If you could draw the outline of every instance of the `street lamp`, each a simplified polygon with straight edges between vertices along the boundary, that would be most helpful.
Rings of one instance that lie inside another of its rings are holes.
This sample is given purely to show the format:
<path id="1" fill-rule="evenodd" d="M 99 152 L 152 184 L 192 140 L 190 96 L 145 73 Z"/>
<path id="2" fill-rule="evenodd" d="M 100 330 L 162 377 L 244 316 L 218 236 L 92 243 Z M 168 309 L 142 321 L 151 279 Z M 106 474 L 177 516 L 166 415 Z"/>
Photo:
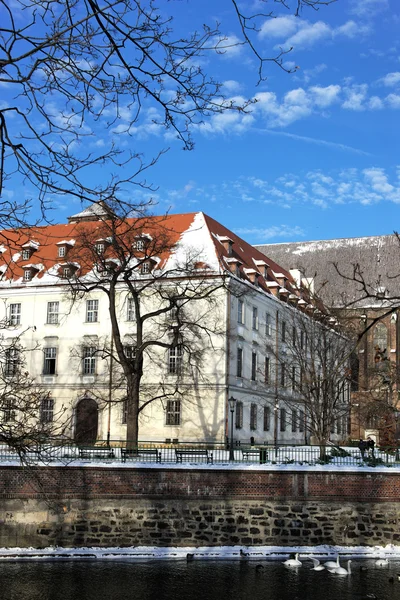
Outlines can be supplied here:
<path id="1" fill-rule="evenodd" d="M 229 459 L 230 461 L 234 461 L 234 457 L 233 436 L 233 426 L 234 414 L 236 402 L 237 400 L 232 395 L 228 400 L 230 410 L 231 414 L 231 431 L 229 447 Z"/>

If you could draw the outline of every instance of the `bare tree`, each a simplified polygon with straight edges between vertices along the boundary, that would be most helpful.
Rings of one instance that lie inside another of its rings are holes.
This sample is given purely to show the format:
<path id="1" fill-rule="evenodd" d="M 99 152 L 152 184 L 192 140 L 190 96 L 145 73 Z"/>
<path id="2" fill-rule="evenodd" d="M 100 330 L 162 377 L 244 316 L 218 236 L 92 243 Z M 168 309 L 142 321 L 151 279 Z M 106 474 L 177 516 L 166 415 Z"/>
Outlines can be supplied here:
<path id="1" fill-rule="evenodd" d="M 223 306 L 219 293 L 225 287 L 224 276 L 206 264 L 201 251 L 187 248 L 180 252 L 177 234 L 170 227 L 168 217 L 131 219 L 119 218 L 114 214 L 94 224 L 82 223 L 77 228 L 76 243 L 69 255 L 69 287 L 73 303 L 98 292 L 107 296 L 110 319 L 110 335 L 97 341 L 92 351 L 110 362 L 107 372 L 111 374 L 110 396 L 102 399 L 106 402 L 126 402 L 127 444 L 133 447 L 137 446 L 139 427 L 139 416 L 150 403 L 179 397 L 183 392 L 194 400 L 197 382 L 205 379 L 202 369 L 203 354 L 212 348 L 222 331 L 220 312 Z M 143 379 L 145 366 L 154 374 L 150 381 Z M 117 389 L 120 394 L 115 398 L 112 392 Z M 176 376 L 172 378 L 165 378 L 165 373 Z M 192 391 L 186 381 L 191 383 Z"/>
<path id="2" fill-rule="evenodd" d="M 2 450 L 8 452 L 10 449 L 18 454 L 23 461 L 29 460 L 29 450 L 40 448 L 43 443 L 50 442 L 64 437 L 67 425 L 63 407 L 56 416 L 54 409 L 54 403 L 49 391 L 35 381 L 28 371 L 27 364 L 32 349 L 26 349 L 21 343 L 22 334 L 9 338 L 4 332 L 11 327 L 3 322 L 2 327 L 3 333 L 0 338 L 0 441 L 7 446 Z"/>
<path id="3" fill-rule="evenodd" d="M 325 448 L 333 432 L 346 437 L 349 415 L 349 380 L 351 376 L 349 366 L 349 358 L 355 343 L 348 337 L 348 332 L 340 331 L 333 317 L 329 324 L 329 317 L 320 312 L 317 318 L 307 314 L 307 309 L 301 310 L 292 308 L 290 312 L 291 317 L 286 314 L 284 340 L 279 342 L 278 349 L 275 344 L 267 348 L 267 353 L 274 355 L 276 367 L 275 373 L 277 394 L 292 411 L 292 416 L 320 447 L 321 457 L 325 457 Z"/>
<path id="4" fill-rule="evenodd" d="M 7 93 L 7 101 L 0 104 L 0 221 L 9 227 L 32 223 L 32 207 L 37 219 L 47 215 L 53 197 L 65 195 L 93 203 L 101 199 L 117 198 L 123 204 L 131 184 L 148 187 L 144 172 L 157 160 L 159 155 L 145 160 L 138 148 L 124 147 L 119 143 L 119 134 L 135 135 L 136 127 L 143 122 L 143 108 L 152 110 L 151 129 L 177 137 L 185 150 L 193 148 L 192 127 L 211 115 L 229 111 L 247 111 L 253 100 L 226 97 L 222 84 L 206 71 L 201 59 L 210 54 L 227 52 L 232 44 L 220 24 L 204 24 L 183 35 L 176 28 L 171 15 L 173 4 L 159 3 L 154 0 L 106 0 L 101 4 L 94 0 L 15 0 L 12 5 L 6 0 L 0 0 L 0 84 Z M 230 0 L 233 13 L 237 18 L 240 37 L 236 43 L 249 46 L 260 62 L 259 77 L 264 78 L 264 65 L 271 62 L 284 69 L 284 50 L 271 57 L 265 57 L 257 50 L 254 38 L 265 19 L 276 17 L 272 9 L 278 6 L 297 15 L 305 7 L 316 9 L 333 0 L 276 0 L 264 3 L 266 8 L 271 4 L 271 11 L 245 14 L 236 1 Z M 19 176 L 37 189 L 38 197 L 32 203 L 5 195 L 7 188 L 14 188 Z M 95 144 L 97 131 L 103 131 L 102 146 Z"/>

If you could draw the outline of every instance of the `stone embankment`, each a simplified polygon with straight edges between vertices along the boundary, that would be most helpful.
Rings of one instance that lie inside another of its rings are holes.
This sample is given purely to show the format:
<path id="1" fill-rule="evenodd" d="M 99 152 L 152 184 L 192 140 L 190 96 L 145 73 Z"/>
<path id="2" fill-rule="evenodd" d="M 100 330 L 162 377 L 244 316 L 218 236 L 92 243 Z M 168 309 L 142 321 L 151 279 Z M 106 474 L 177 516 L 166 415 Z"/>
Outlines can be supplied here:
<path id="1" fill-rule="evenodd" d="M 5 467 L 1 469 L 0 546 L 42 548 L 53 545 L 66 547 L 157 546 L 178 546 L 304 546 L 324 544 L 348 546 L 400 544 L 400 474 L 394 471 L 378 472 L 336 472 L 245 470 L 215 469 L 211 466 L 201 469 L 72 467 L 33 468 Z"/>

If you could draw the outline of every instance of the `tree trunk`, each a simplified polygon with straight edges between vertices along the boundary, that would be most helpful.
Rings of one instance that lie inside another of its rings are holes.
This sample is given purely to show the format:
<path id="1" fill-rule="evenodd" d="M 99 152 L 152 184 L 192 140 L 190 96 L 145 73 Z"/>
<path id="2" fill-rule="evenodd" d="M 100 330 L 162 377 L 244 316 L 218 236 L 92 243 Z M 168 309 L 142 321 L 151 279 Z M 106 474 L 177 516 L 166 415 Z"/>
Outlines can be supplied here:
<path id="1" fill-rule="evenodd" d="M 127 405 L 127 428 L 126 447 L 129 449 L 136 449 L 138 445 L 138 440 L 139 426 L 138 422 L 139 412 L 139 400 L 140 378 L 136 376 L 132 376 L 127 379 L 127 393 L 126 397 Z"/>

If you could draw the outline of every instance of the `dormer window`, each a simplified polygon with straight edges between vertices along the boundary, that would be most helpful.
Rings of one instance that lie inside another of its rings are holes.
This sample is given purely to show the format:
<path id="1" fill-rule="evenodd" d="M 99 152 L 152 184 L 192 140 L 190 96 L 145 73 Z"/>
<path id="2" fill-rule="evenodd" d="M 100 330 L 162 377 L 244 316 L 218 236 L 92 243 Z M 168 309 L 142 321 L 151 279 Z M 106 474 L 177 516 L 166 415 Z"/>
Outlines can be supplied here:
<path id="1" fill-rule="evenodd" d="M 75 244 L 75 240 L 63 240 L 57 243 L 58 251 L 57 253 L 59 258 L 65 258 L 67 255 L 71 247 Z"/>
<path id="2" fill-rule="evenodd" d="M 22 250 L 22 259 L 25 260 L 29 260 L 31 256 L 31 250 L 28 248 Z"/>
<path id="3" fill-rule="evenodd" d="M 148 234 L 144 233 L 137 235 L 135 240 L 132 245 L 133 249 L 137 250 L 141 252 L 145 251 L 152 239 L 152 238 L 153 237 Z"/>
<path id="4" fill-rule="evenodd" d="M 150 263 L 148 262 L 144 262 L 141 266 L 141 274 L 146 274 L 150 273 Z"/>
<path id="5" fill-rule="evenodd" d="M 135 241 L 133 245 L 134 249 L 141 251 L 143 251 L 145 246 L 144 240 L 143 239 L 139 239 Z"/>
<path id="6" fill-rule="evenodd" d="M 31 281 L 32 279 L 32 270 L 30 269 L 26 269 L 24 272 L 24 281 Z"/>
<path id="7" fill-rule="evenodd" d="M 24 272 L 23 280 L 26 282 L 31 281 L 36 274 L 38 273 L 39 269 L 38 267 L 32 264 L 27 265 L 23 266 Z"/>
<path id="8" fill-rule="evenodd" d="M 28 241 L 28 242 L 22 245 L 22 260 L 29 260 L 33 254 L 38 248 L 39 247 L 39 243 L 34 241 Z"/>
<path id="9" fill-rule="evenodd" d="M 233 240 L 227 236 L 219 236 L 219 240 L 220 242 L 223 246 L 228 255 L 228 256 L 232 256 L 232 254 Z"/>
<path id="10" fill-rule="evenodd" d="M 59 272 L 59 276 L 65 279 L 69 279 L 74 276 L 79 267 L 79 265 L 72 263 L 65 263 L 61 265 L 60 264 Z"/>
<path id="11" fill-rule="evenodd" d="M 104 242 L 97 242 L 95 245 L 95 250 L 98 255 L 100 255 L 104 254 L 105 250 L 105 246 Z"/>

